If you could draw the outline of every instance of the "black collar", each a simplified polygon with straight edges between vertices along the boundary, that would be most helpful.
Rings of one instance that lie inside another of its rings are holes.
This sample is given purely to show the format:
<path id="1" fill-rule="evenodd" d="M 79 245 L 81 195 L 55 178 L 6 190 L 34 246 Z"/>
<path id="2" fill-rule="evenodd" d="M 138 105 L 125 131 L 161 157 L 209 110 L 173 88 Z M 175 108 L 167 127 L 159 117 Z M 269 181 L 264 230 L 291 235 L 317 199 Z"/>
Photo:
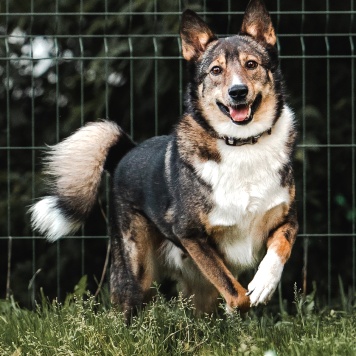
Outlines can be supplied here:
<path id="1" fill-rule="evenodd" d="M 261 137 L 266 134 L 271 135 L 272 129 L 273 128 L 271 128 L 267 130 L 258 135 L 246 138 L 240 139 L 242 138 L 238 138 L 226 136 L 219 137 L 219 138 L 224 140 L 226 144 L 226 145 L 233 146 L 240 146 L 248 144 L 255 145 Z"/>

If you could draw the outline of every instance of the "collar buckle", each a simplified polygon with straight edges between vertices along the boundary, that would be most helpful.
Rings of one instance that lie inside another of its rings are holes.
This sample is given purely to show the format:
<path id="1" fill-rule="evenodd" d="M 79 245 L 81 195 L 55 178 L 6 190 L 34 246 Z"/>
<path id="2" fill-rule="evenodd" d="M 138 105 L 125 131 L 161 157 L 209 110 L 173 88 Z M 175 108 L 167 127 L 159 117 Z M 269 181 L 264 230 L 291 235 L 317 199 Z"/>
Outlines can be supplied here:
<path id="1" fill-rule="evenodd" d="M 224 138 L 226 145 L 232 146 L 236 146 L 237 144 L 237 139 L 233 137 L 224 137 Z"/>
<path id="2" fill-rule="evenodd" d="M 253 145 L 257 143 L 259 138 L 263 135 L 256 135 L 258 136 L 251 137 L 251 144 Z"/>

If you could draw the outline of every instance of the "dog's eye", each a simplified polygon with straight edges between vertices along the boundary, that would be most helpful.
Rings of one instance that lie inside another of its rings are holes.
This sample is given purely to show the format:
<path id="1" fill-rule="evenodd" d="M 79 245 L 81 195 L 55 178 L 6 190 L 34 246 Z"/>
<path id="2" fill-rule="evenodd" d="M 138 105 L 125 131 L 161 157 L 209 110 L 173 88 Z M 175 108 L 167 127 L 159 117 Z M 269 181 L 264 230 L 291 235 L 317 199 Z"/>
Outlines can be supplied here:
<path id="1" fill-rule="evenodd" d="M 222 73 L 222 68 L 218 66 L 213 66 L 210 72 L 210 73 L 214 75 L 218 75 Z"/>
<path id="2" fill-rule="evenodd" d="M 245 67 L 248 69 L 253 69 L 257 68 L 258 64 L 257 62 L 253 60 L 250 60 L 245 63 Z"/>

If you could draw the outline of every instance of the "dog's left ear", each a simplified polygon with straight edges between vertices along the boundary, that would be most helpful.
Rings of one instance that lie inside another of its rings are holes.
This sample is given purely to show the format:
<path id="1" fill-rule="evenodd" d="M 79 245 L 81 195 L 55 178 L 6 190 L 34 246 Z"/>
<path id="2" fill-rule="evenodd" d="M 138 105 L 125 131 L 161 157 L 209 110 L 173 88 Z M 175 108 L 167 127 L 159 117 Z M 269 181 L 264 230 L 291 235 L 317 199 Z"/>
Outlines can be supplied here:
<path id="1" fill-rule="evenodd" d="M 207 25 L 194 11 L 190 10 L 185 10 L 182 15 L 180 30 L 180 34 L 182 42 L 182 49 L 183 57 L 188 61 L 197 60 L 205 50 L 208 44 L 213 41 L 217 39 L 217 38 Z"/>
<path id="2" fill-rule="evenodd" d="M 241 29 L 241 34 L 245 34 L 249 35 L 259 42 L 263 42 L 270 45 L 274 46 L 276 43 L 276 37 L 272 22 L 269 14 L 262 0 L 250 0 L 245 11 L 244 17 Z"/>

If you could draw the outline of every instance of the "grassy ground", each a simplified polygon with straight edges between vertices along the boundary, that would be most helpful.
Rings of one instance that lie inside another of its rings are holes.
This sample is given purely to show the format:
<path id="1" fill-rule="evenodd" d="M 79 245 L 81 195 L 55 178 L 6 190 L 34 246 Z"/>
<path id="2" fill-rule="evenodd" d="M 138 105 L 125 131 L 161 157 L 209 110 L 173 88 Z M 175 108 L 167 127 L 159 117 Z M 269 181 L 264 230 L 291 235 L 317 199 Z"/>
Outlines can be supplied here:
<path id="1" fill-rule="evenodd" d="M 0 301 L 0 355 L 151 355 L 309 355 L 356 355 L 356 311 L 353 307 L 347 312 L 325 311 L 317 313 L 313 311 L 313 301 L 303 299 L 297 295 L 295 303 L 297 312 L 293 316 L 284 314 L 272 317 L 267 315 L 259 316 L 251 315 L 243 319 L 238 315 L 216 317 L 208 316 L 194 319 L 192 306 L 189 300 L 178 298 L 168 302 L 159 297 L 134 319 L 131 326 L 126 327 L 120 313 L 99 303 L 91 296 L 84 298 L 71 295 L 63 305 L 54 302 L 50 303 L 45 301 L 34 311 L 25 310 L 18 307 L 14 301 Z"/>

